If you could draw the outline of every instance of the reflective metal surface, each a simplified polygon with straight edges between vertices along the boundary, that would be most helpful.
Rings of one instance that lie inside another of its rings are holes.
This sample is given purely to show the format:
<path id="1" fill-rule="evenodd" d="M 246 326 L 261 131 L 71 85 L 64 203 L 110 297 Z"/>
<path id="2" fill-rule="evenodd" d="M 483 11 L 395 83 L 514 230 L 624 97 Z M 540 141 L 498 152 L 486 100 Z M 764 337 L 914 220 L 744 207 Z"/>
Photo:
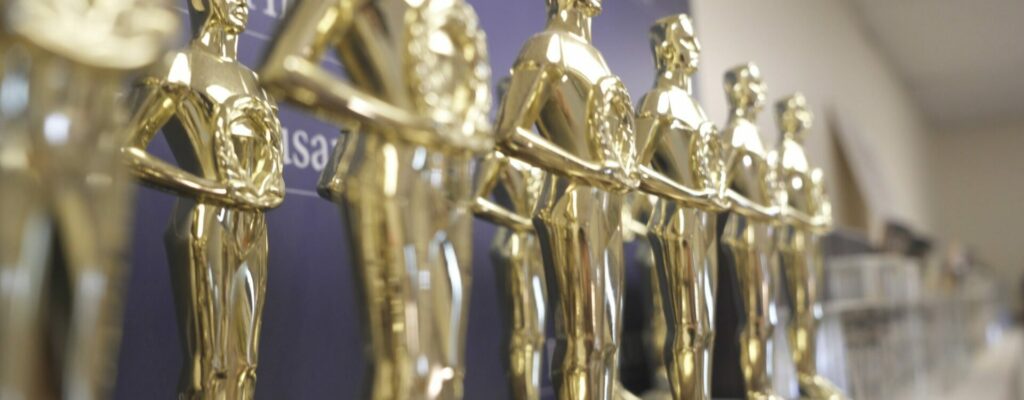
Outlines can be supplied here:
<path id="1" fill-rule="evenodd" d="M 251 399 L 255 388 L 261 320 L 267 277 L 267 229 L 264 210 L 281 204 L 284 194 L 281 130 L 274 101 L 261 88 L 257 75 L 237 61 L 237 46 L 248 20 L 248 3 L 244 0 L 194 0 L 190 2 L 194 37 L 186 49 L 172 54 L 166 64 L 139 83 L 133 93 L 132 135 L 121 153 L 137 177 L 152 186 L 180 196 L 165 238 L 185 356 L 179 390 L 180 399 Z M 145 150 L 161 128 L 173 152 L 177 165 L 162 161 Z"/>
<path id="2" fill-rule="evenodd" d="M 0 2 L 0 222 L 0 399 L 103 399 L 109 396 L 115 373 L 120 335 L 127 230 L 131 205 L 130 186 L 116 155 L 127 117 L 118 96 L 133 73 L 158 59 L 177 31 L 177 18 L 163 1 L 111 0 L 100 2 L 68 0 L 9 0 Z"/>
<path id="3" fill-rule="evenodd" d="M 672 396 L 665 361 L 664 353 L 667 331 L 654 253 L 648 238 L 647 224 L 658 198 L 638 191 L 627 195 L 628 214 L 624 216 L 624 239 L 626 243 L 636 242 L 634 261 L 627 263 L 627 268 L 635 266 L 642 269 L 644 294 L 646 302 L 644 307 L 646 323 L 643 332 L 643 340 L 649 371 L 651 371 L 650 386 L 640 397 L 645 400 L 671 400 Z"/>
<path id="4" fill-rule="evenodd" d="M 738 279 L 741 307 L 745 315 L 739 319 L 746 322 L 740 328 L 740 364 L 744 379 L 748 399 L 781 399 L 772 389 L 772 369 L 774 355 L 772 339 L 777 320 L 775 311 L 776 287 L 775 279 L 778 273 L 778 256 L 774 219 L 778 216 L 779 192 L 775 186 L 772 168 L 754 122 L 763 105 L 765 92 L 759 69 L 754 64 L 746 64 L 727 71 L 725 78 L 725 89 L 730 105 L 730 118 L 723 132 L 727 191 L 731 206 L 721 241 L 731 256 Z"/>
<path id="5" fill-rule="evenodd" d="M 552 367 L 556 395 L 561 399 L 608 399 L 627 396 L 618 385 L 618 351 L 620 346 L 624 281 L 622 245 L 622 220 L 623 192 L 636 186 L 635 165 L 636 152 L 631 102 L 623 84 L 609 69 L 602 56 L 591 43 L 591 19 L 601 11 L 600 0 L 549 0 L 547 28 L 526 41 L 512 69 L 511 81 L 498 116 L 499 147 L 501 151 L 549 172 L 534 218 L 550 277 L 554 277 L 552 297 L 557 299 L 555 319 L 557 344 Z"/>
<path id="6" fill-rule="evenodd" d="M 717 267 L 716 212 L 726 208 L 722 148 L 717 130 L 691 94 L 690 80 L 698 65 L 700 49 L 691 20 L 685 15 L 675 15 L 658 20 L 651 30 L 651 43 L 658 70 L 655 87 L 643 97 L 637 110 L 638 136 L 643 139 L 639 161 L 643 175 L 641 188 L 659 197 L 646 227 L 657 265 L 656 280 L 666 329 L 664 348 L 665 366 L 673 397 L 677 399 L 710 399 L 710 388 Z"/>
<path id="7" fill-rule="evenodd" d="M 472 211 L 475 197 L 470 160 L 475 153 L 493 150 L 493 139 L 487 117 L 490 110 L 490 73 L 484 37 L 472 8 L 460 0 L 306 0 L 297 4 L 275 42 L 263 71 L 264 80 L 276 94 L 322 118 L 352 130 L 336 146 L 332 160 L 321 176 L 319 192 L 342 209 L 353 246 L 369 369 L 365 399 L 456 399 L 462 397 L 465 337 L 471 282 Z M 333 74 L 321 65 L 327 52 L 335 51 L 349 79 Z"/>
<path id="8" fill-rule="evenodd" d="M 802 94 L 798 93 L 777 102 L 776 111 L 782 138 L 776 161 L 778 184 L 787 192 L 786 201 L 782 209 L 783 223 L 779 244 L 783 262 L 782 266 L 792 307 L 788 333 L 790 350 L 797 373 L 801 395 L 811 399 L 845 400 L 841 391 L 825 378 L 818 374 L 816 363 L 817 327 L 822 315 L 821 296 L 824 290 L 823 270 L 824 264 L 821 236 L 831 225 L 831 207 L 824 190 L 823 173 L 820 169 L 811 168 L 803 148 L 803 142 L 806 132 L 811 126 L 813 117 Z"/>
<path id="9" fill-rule="evenodd" d="M 645 400 L 669 400 L 673 399 L 665 358 L 665 346 L 668 332 L 664 312 L 662 294 L 659 285 L 658 272 L 653 252 L 646 240 L 639 247 L 638 253 L 643 254 L 641 265 L 645 270 L 648 293 L 651 303 L 648 318 L 648 326 L 645 332 L 645 343 L 647 356 L 650 361 L 649 368 L 653 371 L 651 388 L 642 394 L 641 398 Z"/>
<path id="10" fill-rule="evenodd" d="M 547 284 L 540 245 L 531 220 L 533 211 L 537 206 L 546 177 L 545 172 L 520 160 L 507 157 L 498 150 L 483 160 L 478 173 L 479 184 L 474 212 L 479 216 L 500 226 L 493 243 L 491 254 L 495 265 L 500 286 L 502 311 L 505 321 L 502 353 L 507 371 L 511 399 L 538 400 L 540 396 L 548 306 Z M 502 94 L 507 88 L 509 80 L 505 78 L 500 85 Z"/>

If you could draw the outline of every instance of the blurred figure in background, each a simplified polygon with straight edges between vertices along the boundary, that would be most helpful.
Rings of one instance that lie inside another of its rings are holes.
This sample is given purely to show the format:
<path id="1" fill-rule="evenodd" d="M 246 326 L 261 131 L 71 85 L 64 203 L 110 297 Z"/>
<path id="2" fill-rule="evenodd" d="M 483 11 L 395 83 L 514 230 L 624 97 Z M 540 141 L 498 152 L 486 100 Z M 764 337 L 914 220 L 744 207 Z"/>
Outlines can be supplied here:
<path id="1" fill-rule="evenodd" d="M 0 399 L 107 399 L 114 380 L 121 329 L 123 284 L 131 196 L 130 183 L 116 154 L 124 138 L 126 114 L 119 97 L 134 73 L 159 59 L 176 33 L 178 19 L 165 2 L 154 0 L 11 0 L 0 2 L 0 243 Z"/>

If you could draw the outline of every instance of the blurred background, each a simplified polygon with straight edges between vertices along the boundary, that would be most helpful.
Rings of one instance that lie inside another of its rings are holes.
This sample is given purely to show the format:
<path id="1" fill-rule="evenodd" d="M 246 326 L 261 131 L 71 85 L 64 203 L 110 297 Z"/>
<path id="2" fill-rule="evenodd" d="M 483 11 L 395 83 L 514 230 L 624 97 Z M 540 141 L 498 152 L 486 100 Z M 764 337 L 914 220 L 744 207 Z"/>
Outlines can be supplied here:
<path id="1" fill-rule="evenodd" d="M 1023 398 L 1020 335 L 1011 324 L 1020 318 L 1024 248 L 1020 227 L 1024 224 L 1024 97 L 1023 1 L 1016 0 L 984 0 L 969 2 L 950 0 L 749 1 L 693 0 L 691 5 L 704 51 L 698 83 L 699 97 L 713 119 L 724 120 L 727 110 L 719 72 L 749 59 L 759 63 L 772 99 L 798 90 L 807 95 L 817 120 L 806 140 L 809 157 L 825 170 L 839 230 L 829 240 L 827 271 L 828 284 L 823 341 L 835 343 L 846 355 L 832 359 L 844 363 L 834 375 L 856 398 L 983 398 L 988 399 Z M 773 118 L 762 117 L 759 124 L 766 144 L 779 141 Z"/>
<path id="2" fill-rule="evenodd" d="M 857 399 L 1024 399 L 1024 338 L 1016 324 L 1022 309 L 1024 243 L 1019 232 L 1024 226 L 1024 156 L 1024 44 L 1024 0 L 771 0 L 604 0 L 604 13 L 594 21 L 594 41 L 637 100 L 652 85 L 655 76 L 646 33 L 651 23 L 666 14 L 686 12 L 693 17 L 704 49 L 695 93 L 714 122 L 726 121 L 726 103 L 721 84 L 724 70 L 752 60 L 759 65 L 768 86 L 768 102 L 800 90 L 805 94 L 817 119 L 805 142 L 809 159 L 824 170 L 838 228 L 827 240 L 826 289 L 818 359 L 823 373 Z M 288 198 L 282 207 L 269 213 L 270 272 L 264 316 L 257 399 L 355 398 L 361 383 L 363 360 L 348 244 L 337 209 L 312 192 L 340 128 L 324 124 L 286 106 L 282 108 Z M 173 398 L 182 361 L 162 237 L 173 205 L 173 196 L 141 188 L 137 203 L 131 275 L 126 304 L 125 326 L 115 399 Z M 495 227 L 477 221 L 467 360 L 466 399 L 505 399 L 500 343 L 501 332 L 494 267 L 488 255 Z M 487 33 L 495 81 L 505 76 L 524 40 L 544 27 L 544 0 L 471 0 Z M 643 338 L 646 321 L 644 271 L 629 266 L 621 379 L 634 392 L 643 392 L 652 385 Z M 255 70 L 285 13 L 297 0 L 251 0 L 250 27 L 241 41 L 240 59 Z M 776 384 L 780 393 L 795 397 L 794 369 L 788 359 L 783 325 L 777 331 Z M 763 142 L 771 148 L 779 141 L 773 110 L 766 108 L 759 120 Z M 780 291 L 778 320 L 785 325 L 788 306 Z M 735 387 L 728 374 L 716 375 L 716 388 Z M 188 0 L 180 0 L 177 5 L 185 23 Z M 157 140 L 153 152 L 168 154 L 165 142 Z M 731 397 L 727 390 L 716 392 L 716 397 Z M 714 360 L 725 367 L 735 360 Z M 546 381 L 545 396 L 554 394 Z M 635 260 L 636 245 L 627 252 Z"/>
<path id="3" fill-rule="evenodd" d="M 747 60 L 756 60 L 764 73 L 771 99 L 799 90 L 807 94 L 818 122 L 806 144 L 813 159 L 826 171 L 839 225 L 862 233 L 877 243 L 883 238 L 887 223 L 896 223 L 933 240 L 937 248 L 949 243 L 964 243 L 1000 280 L 1017 281 L 1024 265 L 1024 250 L 1015 228 L 1024 223 L 1024 190 L 1018 177 L 1024 170 L 1024 158 L 1017 156 L 1024 147 L 1024 81 L 1020 75 L 1024 68 L 1024 28 L 1019 22 L 1024 15 L 1024 2 L 1013 0 L 979 0 L 968 5 L 952 0 L 775 1 L 771 2 L 693 0 L 693 12 L 704 48 L 700 79 L 700 99 L 715 120 L 724 120 L 726 111 L 720 71 Z M 762 135 L 768 144 L 778 140 L 773 118 L 761 118 Z"/>

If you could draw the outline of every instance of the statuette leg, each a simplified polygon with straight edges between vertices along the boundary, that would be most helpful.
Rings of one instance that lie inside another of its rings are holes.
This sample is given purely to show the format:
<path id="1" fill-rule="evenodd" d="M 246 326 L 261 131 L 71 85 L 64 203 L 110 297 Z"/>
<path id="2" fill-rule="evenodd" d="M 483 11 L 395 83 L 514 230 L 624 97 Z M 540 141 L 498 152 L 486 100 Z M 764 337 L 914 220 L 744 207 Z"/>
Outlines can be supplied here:
<path id="1" fill-rule="evenodd" d="M 186 358 L 181 380 L 180 399 L 253 399 L 255 386 L 259 332 L 266 284 L 268 246 L 265 220 L 262 212 L 233 210 L 204 204 L 191 205 L 184 200 L 176 212 L 176 219 L 165 236 L 178 307 L 179 322 L 185 342 Z"/>
<path id="2" fill-rule="evenodd" d="M 540 223 L 539 235 L 543 238 L 545 257 L 556 280 L 557 299 L 556 330 L 557 345 L 553 367 L 553 378 L 558 399 L 612 399 L 616 389 L 618 356 L 621 334 L 621 318 L 624 281 L 621 222 L 621 196 L 586 187 L 570 186 L 552 208 L 542 211 L 538 216 Z"/>
<path id="3" fill-rule="evenodd" d="M 773 392 L 771 372 L 774 354 L 772 340 L 776 324 L 775 305 L 776 296 L 774 279 L 778 271 L 777 252 L 774 247 L 774 229 L 769 223 L 755 220 L 736 214 L 731 214 L 727 219 L 722 242 L 732 256 L 738 279 L 742 311 L 746 317 L 740 332 L 740 363 L 745 382 L 748 399 L 783 399 Z"/>
<path id="4" fill-rule="evenodd" d="M 502 228 L 497 235 L 492 252 L 492 256 L 497 267 L 502 295 L 502 304 L 506 321 L 506 335 L 503 341 L 510 388 L 511 398 L 519 400 L 536 400 L 540 398 L 541 373 L 544 351 L 546 318 L 548 302 L 545 272 L 539 242 L 532 233 L 518 232 Z"/>
<path id="5" fill-rule="evenodd" d="M 717 290 L 717 258 L 715 234 L 715 218 L 713 214 L 695 209 L 683 208 L 673 201 L 659 200 L 649 223 L 649 236 L 656 256 L 659 282 L 661 288 L 663 313 L 668 330 L 665 346 L 665 360 L 674 399 L 710 399 L 710 379 L 714 332 L 714 297 Z"/>
<path id="6" fill-rule="evenodd" d="M 782 256 L 786 286 L 791 303 L 791 318 L 787 333 L 796 370 L 801 394 L 811 399 L 836 400 L 845 399 L 840 389 L 819 374 L 816 367 L 817 345 L 817 330 L 820 320 L 820 292 L 824 289 L 823 274 L 823 257 L 819 235 L 791 226 L 783 228 L 780 252 Z"/>
<path id="7" fill-rule="evenodd" d="M 434 153 L 421 148 L 384 143 L 378 136 L 351 137 L 344 145 L 359 146 L 366 155 L 364 161 L 349 166 L 346 187 L 337 200 L 348 224 L 349 238 L 353 243 L 355 272 L 361 297 L 364 334 L 368 343 L 367 399 L 458 399 L 462 397 L 464 370 L 464 347 L 471 283 L 471 192 L 468 160 L 457 155 Z"/>

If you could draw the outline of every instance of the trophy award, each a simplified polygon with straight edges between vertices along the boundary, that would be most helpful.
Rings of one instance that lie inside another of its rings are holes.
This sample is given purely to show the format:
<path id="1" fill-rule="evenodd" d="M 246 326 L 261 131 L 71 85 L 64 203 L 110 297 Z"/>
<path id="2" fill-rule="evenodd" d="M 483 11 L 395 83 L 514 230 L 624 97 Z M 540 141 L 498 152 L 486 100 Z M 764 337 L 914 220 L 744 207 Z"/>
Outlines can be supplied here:
<path id="1" fill-rule="evenodd" d="M 159 59 L 177 32 L 177 18 L 164 1 L 112 0 L 97 2 L 66 0 L 7 0 L 0 3 L 0 164 L 0 397 L 7 399 L 108 399 L 115 374 L 121 326 L 126 244 L 132 206 L 130 181 L 116 155 L 128 119 L 119 97 L 134 73 Z"/>
<path id="2" fill-rule="evenodd" d="M 477 215 L 500 225 L 492 246 L 492 257 L 498 270 L 498 278 L 502 295 L 501 305 L 506 324 L 506 333 L 503 339 L 503 354 L 510 386 L 510 399 L 539 400 L 545 333 L 547 298 L 547 286 L 541 250 L 530 217 L 540 195 L 540 189 L 544 181 L 544 172 L 521 161 L 496 152 L 483 161 L 482 174 L 489 176 L 486 180 L 494 183 L 482 186 L 482 194 L 495 191 L 494 202 L 481 196 L 477 201 Z"/>
<path id="3" fill-rule="evenodd" d="M 726 195 L 731 204 L 721 240 L 733 265 L 737 279 L 742 324 L 739 333 L 740 363 L 747 399 L 781 399 L 772 389 L 771 368 L 774 356 L 772 340 L 776 322 L 775 318 L 776 278 L 778 271 L 778 254 L 774 221 L 778 215 L 779 191 L 775 189 L 773 170 L 754 122 L 763 105 L 765 88 L 758 68 L 753 63 L 734 68 L 726 73 L 724 86 L 730 105 L 730 118 L 723 132 L 724 152 L 726 163 Z"/>
<path id="4" fill-rule="evenodd" d="M 673 400 L 665 357 L 665 347 L 668 331 L 663 310 L 662 294 L 659 285 L 658 273 L 653 252 L 647 240 L 642 240 L 638 247 L 638 263 L 644 270 L 645 279 L 644 288 L 648 291 L 644 296 L 648 298 L 646 320 L 647 325 L 644 331 L 644 340 L 645 350 L 648 360 L 648 367 L 652 372 L 650 388 L 642 394 L 641 399 L 646 400 Z"/>
<path id="5" fill-rule="evenodd" d="M 640 152 L 641 189 L 658 197 L 647 225 L 648 237 L 655 256 L 657 273 L 655 277 L 665 324 L 664 363 L 673 399 L 710 399 L 710 367 L 713 339 L 715 296 L 717 289 L 717 262 L 716 213 L 725 207 L 722 148 L 716 129 L 691 94 L 690 80 L 698 65 L 700 49 L 691 20 L 685 15 L 675 15 L 658 20 L 651 30 L 651 42 L 658 72 L 655 87 L 643 97 L 637 110 L 638 137 L 643 140 Z"/>
<path id="6" fill-rule="evenodd" d="M 479 173 L 479 187 L 474 211 L 477 216 L 497 224 L 499 228 L 494 240 L 491 253 L 497 272 L 501 293 L 502 312 L 506 322 L 502 356 L 507 370 L 510 399 L 539 400 L 544 349 L 546 319 L 548 304 L 547 285 L 541 250 L 532 222 L 532 214 L 537 205 L 546 176 L 545 172 L 520 160 L 508 157 L 497 150 L 483 159 Z M 509 80 L 504 78 L 499 86 L 499 98 L 503 97 Z"/>
<path id="7" fill-rule="evenodd" d="M 511 81 L 499 112 L 498 128 L 501 152 L 548 171 L 534 219 L 549 275 L 555 277 L 549 288 L 554 289 L 557 345 L 552 367 L 556 395 L 561 399 L 610 399 L 624 394 L 618 384 L 618 352 L 620 343 L 624 283 L 622 221 L 623 193 L 636 186 L 633 112 L 627 91 L 619 78 L 610 71 L 602 56 L 591 43 L 590 20 L 601 12 L 600 0 L 548 0 L 548 20 L 546 29 L 530 38 L 523 47 L 512 69 Z"/>
<path id="8" fill-rule="evenodd" d="M 664 358 L 664 347 L 667 331 L 662 305 L 662 300 L 655 263 L 655 258 L 648 236 L 647 225 L 658 197 L 638 191 L 627 193 L 623 213 L 623 237 L 626 244 L 635 243 L 635 255 L 632 263 L 627 263 L 627 269 L 633 266 L 639 267 L 643 272 L 642 288 L 644 292 L 644 316 L 645 324 L 642 331 L 644 351 L 650 376 L 650 387 L 638 397 L 644 400 L 668 400 L 672 399 Z"/>
<path id="9" fill-rule="evenodd" d="M 803 148 L 805 134 L 812 124 L 813 116 L 808 108 L 804 96 L 798 93 L 779 101 L 776 105 L 777 118 L 782 136 L 776 167 L 780 185 L 787 192 L 786 201 L 782 209 L 783 224 L 780 230 L 780 250 L 788 295 L 792 307 L 788 335 L 791 354 L 796 369 L 801 395 L 809 399 L 832 400 L 846 399 L 841 391 L 817 372 L 816 359 L 817 327 L 821 317 L 820 295 L 824 288 L 823 273 L 823 258 L 821 237 L 831 226 L 831 207 L 823 188 L 823 172 L 819 169 L 811 168 Z"/>
<path id="10" fill-rule="evenodd" d="M 194 36 L 187 48 L 171 55 L 167 66 L 142 80 L 133 92 L 132 135 L 121 153 L 137 177 L 147 184 L 179 196 L 165 240 L 185 354 L 179 390 L 179 399 L 252 399 L 256 381 L 258 342 L 266 287 L 268 240 L 264 211 L 282 203 L 284 194 L 281 136 L 276 104 L 261 88 L 257 75 L 237 60 L 237 43 L 248 22 L 248 3 L 244 0 L 191 0 L 190 5 Z M 177 165 L 162 161 L 145 150 L 161 128 L 173 152 Z"/>
<path id="11" fill-rule="evenodd" d="M 476 154 L 493 150 L 493 139 L 487 117 L 490 110 L 490 73 L 484 35 L 471 6 L 460 0 L 389 1 L 364 0 L 306 0 L 297 4 L 273 45 L 262 75 L 274 94 L 320 117 L 352 131 L 338 144 L 317 188 L 322 196 L 340 206 L 351 238 L 369 368 L 364 399 L 457 399 L 462 397 L 465 336 L 470 296 L 473 204 L 475 199 L 471 159 Z M 328 50 L 337 54 L 348 78 L 333 73 L 321 65 Z"/>

